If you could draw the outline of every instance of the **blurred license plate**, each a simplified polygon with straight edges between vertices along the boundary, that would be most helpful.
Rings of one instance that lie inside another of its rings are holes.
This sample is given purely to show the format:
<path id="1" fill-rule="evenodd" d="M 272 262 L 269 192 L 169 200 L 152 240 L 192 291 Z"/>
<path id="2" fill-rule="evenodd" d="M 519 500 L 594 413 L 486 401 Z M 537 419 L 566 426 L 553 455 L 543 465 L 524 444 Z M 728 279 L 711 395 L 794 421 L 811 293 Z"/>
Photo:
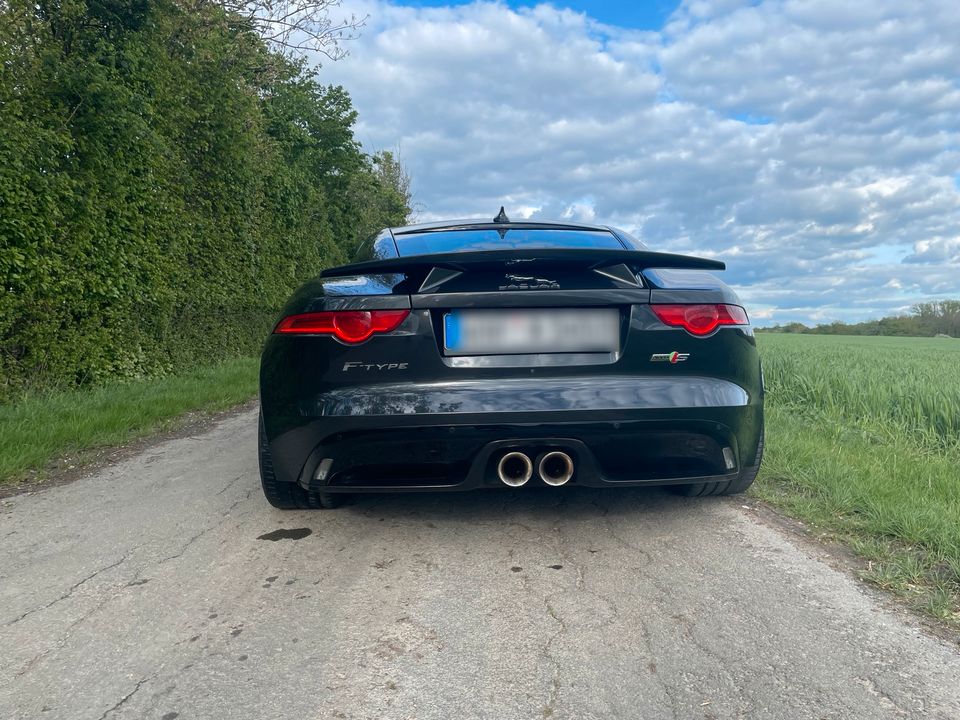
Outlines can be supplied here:
<path id="1" fill-rule="evenodd" d="M 447 355 L 518 354 L 529 353 L 596 352 L 610 352 L 619 349 L 620 314 L 617 308 L 594 309 L 536 309 L 532 310 L 510 309 L 453 311 L 444 315 L 444 346 Z"/>

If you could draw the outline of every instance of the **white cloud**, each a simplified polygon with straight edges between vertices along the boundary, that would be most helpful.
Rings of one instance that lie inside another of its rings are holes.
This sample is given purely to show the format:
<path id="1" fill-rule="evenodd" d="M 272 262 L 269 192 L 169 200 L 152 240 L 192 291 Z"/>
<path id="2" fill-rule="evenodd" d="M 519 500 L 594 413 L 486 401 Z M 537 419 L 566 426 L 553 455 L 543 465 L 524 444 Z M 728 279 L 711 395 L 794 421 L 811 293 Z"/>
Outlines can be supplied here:
<path id="1" fill-rule="evenodd" d="M 914 252 L 904 258 L 905 263 L 919 263 L 952 264 L 956 273 L 960 274 L 960 236 L 949 238 L 935 238 L 916 242 L 914 246 Z"/>
<path id="2" fill-rule="evenodd" d="M 873 317 L 930 297 L 960 294 L 960 137 L 960 17 L 954 1 L 843 3 L 835 0 L 687 2 L 658 34 L 605 26 L 581 14 L 547 5 L 516 11 L 497 3 L 419 9 L 359 0 L 344 8 L 370 14 L 369 23 L 347 59 L 323 67 L 320 79 L 345 85 L 361 114 L 356 133 L 367 149 L 397 149 L 410 170 L 421 219 L 493 215 L 500 206 L 521 217 L 566 217 L 620 225 L 659 249 L 705 253 L 728 260 L 728 278 L 749 302 L 760 303 L 764 320 Z"/>

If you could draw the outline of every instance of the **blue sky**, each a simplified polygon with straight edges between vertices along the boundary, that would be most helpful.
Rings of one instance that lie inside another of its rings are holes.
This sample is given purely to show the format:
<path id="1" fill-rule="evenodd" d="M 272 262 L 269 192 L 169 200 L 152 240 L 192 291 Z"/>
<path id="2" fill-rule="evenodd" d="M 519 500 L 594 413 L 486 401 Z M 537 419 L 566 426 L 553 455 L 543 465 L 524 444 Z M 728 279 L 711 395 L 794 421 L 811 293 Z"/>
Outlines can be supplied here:
<path id="1" fill-rule="evenodd" d="M 654 30 L 660 29 L 671 14 L 679 5 L 678 1 L 644 0 L 633 2 L 594 0 L 578 2 L 557 2 L 552 4 L 558 8 L 567 8 L 584 13 L 603 23 L 631 29 Z M 442 7 L 471 4 L 468 2 L 444 2 L 440 0 L 420 0 L 412 2 L 399 3 L 412 7 Z M 514 9 L 535 7 L 537 2 L 507 2 L 506 5 Z"/>
<path id="2" fill-rule="evenodd" d="M 490 215 L 503 203 L 512 217 L 567 218 L 623 227 L 657 249 L 723 258 L 729 267 L 725 274 L 759 323 L 854 321 L 907 311 L 914 302 L 960 295 L 960 17 L 955 0 L 871 0 L 689 0 L 668 4 L 588 2 L 552 4 L 486 2 L 401 4 L 384 0 L 344 0 L 343 9 L 369 18 L 359 37 L 347 43 L 348 58 L 321 66 L 321 80 L 346 86 L 360 115 L 355 134 L 367 151 L 396 150 L 411 174 L 417 220 Z"/>

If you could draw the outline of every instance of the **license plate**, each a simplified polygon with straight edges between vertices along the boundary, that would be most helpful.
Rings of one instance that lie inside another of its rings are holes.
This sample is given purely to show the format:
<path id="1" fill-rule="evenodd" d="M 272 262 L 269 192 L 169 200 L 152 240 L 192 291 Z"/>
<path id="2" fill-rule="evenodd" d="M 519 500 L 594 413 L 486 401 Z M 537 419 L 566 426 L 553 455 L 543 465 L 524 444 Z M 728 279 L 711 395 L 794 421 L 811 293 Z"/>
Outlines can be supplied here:
<path id="1" fill-rule="evenodd" d="M 461 310 L 444 314 L 444 347 L 447 355 L 522 354 L 537 353 L 592 352 L 611 352 L 619 349 L 620 313 L 616 308 L 592 309 L 521 309 Z"/>

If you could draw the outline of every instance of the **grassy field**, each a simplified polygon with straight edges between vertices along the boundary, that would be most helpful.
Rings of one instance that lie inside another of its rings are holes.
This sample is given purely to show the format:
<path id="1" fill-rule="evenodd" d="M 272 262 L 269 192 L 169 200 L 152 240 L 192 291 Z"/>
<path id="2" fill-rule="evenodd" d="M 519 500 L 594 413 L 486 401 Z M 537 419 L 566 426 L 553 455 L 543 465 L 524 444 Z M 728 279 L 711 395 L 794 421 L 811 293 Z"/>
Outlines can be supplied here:
<path id="1" fill-rule="evenodd" d="M 258 358 L 243 358 L 173 376 L 116 383 L 97 388 L 26 396 L 15 403 L 0 405 L 0 483 L 21 481 L 32 470 L 42 470 L 54 459 L 100 447 L 117 445 L 171 427 L 187 412 L 214 412 L 242 403 L 255 395 L 257 387 Z"/>
<path id="2" fill-rule="evenodd" d="M 887 338 L 760 334 L 759 342 L 767 387 L 767 456 L 754 492 L 763 499 L 841 539 L 866 560 L 863 577 L 908 599 L 911 604 L 949 623 L 960 626 L 960 341 L 947 339 Z"/>

